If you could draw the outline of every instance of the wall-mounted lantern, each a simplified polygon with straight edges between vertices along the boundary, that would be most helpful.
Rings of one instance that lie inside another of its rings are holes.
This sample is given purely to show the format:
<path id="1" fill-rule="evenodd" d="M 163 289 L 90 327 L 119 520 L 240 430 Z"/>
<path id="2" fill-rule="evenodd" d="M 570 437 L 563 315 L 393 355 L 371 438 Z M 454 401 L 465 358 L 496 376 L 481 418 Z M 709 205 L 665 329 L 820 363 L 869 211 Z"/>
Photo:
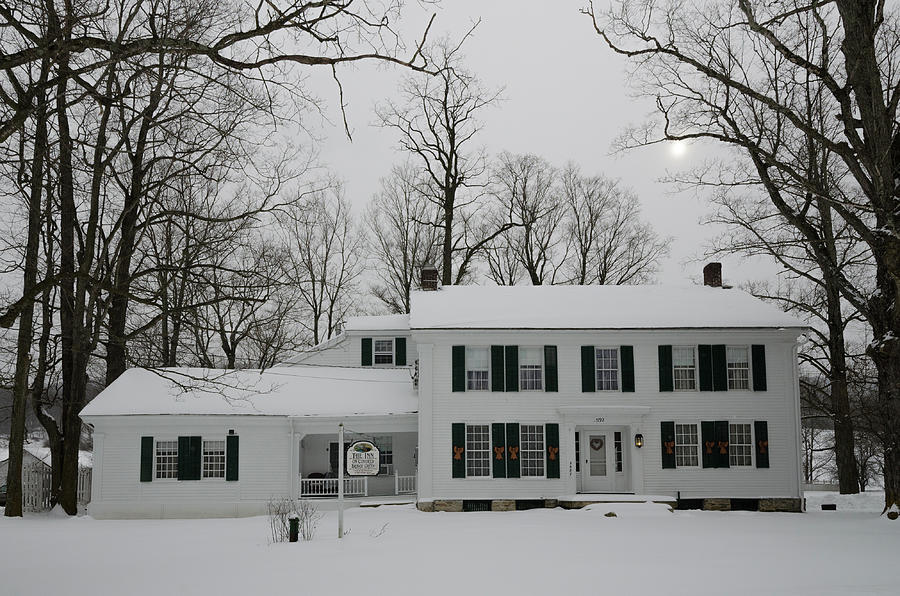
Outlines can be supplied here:
<path id="1" fill-rule="evenodd" d="M 634 435 L 634 443 L 636 448 L 640 448 L 643 446 L 644 442 L 643 435 L 639 433 Z"/>

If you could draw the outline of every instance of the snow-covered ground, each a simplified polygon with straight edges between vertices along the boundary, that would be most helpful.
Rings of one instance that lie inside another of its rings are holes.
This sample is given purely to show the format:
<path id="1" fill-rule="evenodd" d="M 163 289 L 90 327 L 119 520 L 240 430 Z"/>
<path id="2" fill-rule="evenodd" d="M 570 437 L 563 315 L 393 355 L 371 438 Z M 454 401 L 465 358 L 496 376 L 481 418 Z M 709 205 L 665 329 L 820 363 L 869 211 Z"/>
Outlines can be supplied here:
<path id="1" fill-rule="evenodd" d="M 570 511 L 560 509 L 497 513 L 420 513 L 409 505 L 350 510 L 345 514 L 349 534 L 342 542 L 335 539 L 336 512 L 327 512 L 312 543 L 269 544 L 266 517 L 220 520 L 102 521 L 85 517 L 68 519 L 52 513 L 11 520 L 0 517 L 0 594 L 23 595 L 68 594 L 330 594 L 516 594 L 642 594 L 791 595 L 900 594 L 900 524 L 879 516 L 881 493 L 838 499 L 838 512 L 821 512 L 819 504 L 834 501 L 834 494 L 809 493 L 810 514 L 684 511 L 671 513 L 662 505 L 627 503 Z"/>

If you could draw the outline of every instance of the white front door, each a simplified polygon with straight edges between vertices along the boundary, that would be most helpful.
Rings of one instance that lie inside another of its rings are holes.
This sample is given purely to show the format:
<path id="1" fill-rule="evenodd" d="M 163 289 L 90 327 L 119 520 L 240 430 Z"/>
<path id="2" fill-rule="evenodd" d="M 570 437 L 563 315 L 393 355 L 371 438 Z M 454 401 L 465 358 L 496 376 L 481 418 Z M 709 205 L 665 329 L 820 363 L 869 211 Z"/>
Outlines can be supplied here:
<path id="1" fill-rule="evenodd" d="M 580 429 L 579 435 L 581 442 L 580 451 L 581 463 L 582 492 L 624 492 L 628 490 L 625 466 L 623 443 L 624 429 L 608 429 L 602 428 L 592 429 Z"/>

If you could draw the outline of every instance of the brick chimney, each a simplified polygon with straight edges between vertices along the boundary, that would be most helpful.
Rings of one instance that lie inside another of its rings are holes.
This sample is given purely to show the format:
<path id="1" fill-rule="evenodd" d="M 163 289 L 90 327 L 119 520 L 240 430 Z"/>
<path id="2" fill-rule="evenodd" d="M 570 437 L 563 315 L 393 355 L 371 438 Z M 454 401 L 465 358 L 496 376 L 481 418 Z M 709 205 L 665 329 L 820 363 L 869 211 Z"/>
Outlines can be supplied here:
<path id="1" fill-rule="evenodd" d="M 438 288 L 438 271 L 433 265 L 427 264 L 422 267 L 421 274 L 421 288 L 425 291 L 436 291 Z"/>
<path id="2" fill-rule="evenodd" d="M 703 282 L 705 286 L 721 288 L 722 286 L 722 264 L 718 262 L 710 262 L 703 269 Z"/>

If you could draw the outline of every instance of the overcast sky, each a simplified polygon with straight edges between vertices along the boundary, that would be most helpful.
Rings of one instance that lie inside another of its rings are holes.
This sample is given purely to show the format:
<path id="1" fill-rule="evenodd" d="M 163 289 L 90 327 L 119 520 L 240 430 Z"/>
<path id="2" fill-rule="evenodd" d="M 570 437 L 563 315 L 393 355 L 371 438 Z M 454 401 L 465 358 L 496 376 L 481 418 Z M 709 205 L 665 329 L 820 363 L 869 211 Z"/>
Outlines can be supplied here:
<path id="1" fill-rule="evenodd" d="M 406 8 L 402 29 L 421 33 L 431 14 L 438 13 L 431 36 L 461 37 L 480 18 L 480 24 L 464 46 L 467 66 L 490 88 L 505 87 L 504 102 L 484 113 L 484 127 L 479 139 L 490 156 L 502 151 L 538 154 L 559 167 L 570 161 L 578 163 L 586 174 L 600 173 L 617 178 L 638 193 L 644 215 L 660 234 L 674 237 L 671 254 L 658 276 L 661 283 L 687 283 L 700 280 L 701 262 L 688 262 L 701 254 L 702 244 L 716 232 L 698 223 L 707 209 L 706 201 L 689 193 L 675 194 L 670 186 L 658 181 L 668 171 L 679 170 L 699 161 L 702 148 L 691 145 L 681 156 L 670 146 L 662 145 L 611 155 L 611 143 L 627 124 L 645 121 L 653 106 L 647 101 L 634 98 L 627 85 L 625 60 L 608 50 L 594 32 L 589 18 L 579 13 L 584 1 L 490 0 L 446 0 L 440 5 L 410 3 Z M 309 81 L 316 94 L 324 101 L 328 123 L 315 123 L 322 140 L 319 150 L 322 161 L 345 182 L 346 192 L 359 214 L 393 164 L 403 161 L 405 156 L 396 150 L 397 138 L 392 131 L 375 126 L 374 105 L 394 95 L 403 70 L 374 65 L 342 69 L 341 74 L 353 142 L 343 132 L 336 89 L 329 72 L 317 71 Z M 732 285 L 771 274 L 771 268 L 725 259 L 724 278 Z"/>

